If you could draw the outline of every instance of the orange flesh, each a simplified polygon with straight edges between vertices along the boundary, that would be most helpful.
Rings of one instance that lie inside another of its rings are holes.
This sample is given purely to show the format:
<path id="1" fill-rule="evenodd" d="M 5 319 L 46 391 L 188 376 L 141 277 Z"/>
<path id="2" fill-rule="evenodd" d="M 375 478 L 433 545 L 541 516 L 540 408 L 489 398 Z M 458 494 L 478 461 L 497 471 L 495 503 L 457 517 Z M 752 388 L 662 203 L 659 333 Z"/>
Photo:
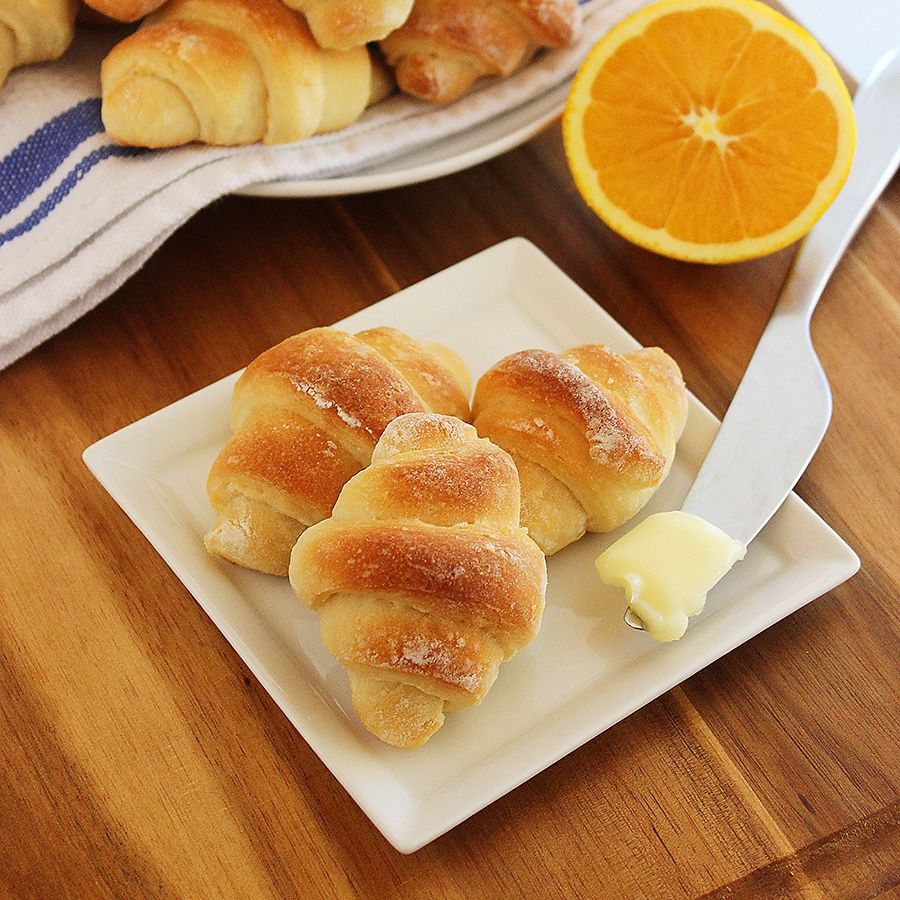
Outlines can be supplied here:
<path id="1" fill-rule="evenodd" d="M 723 243 L 767 235 L 790 223 L 811 202 L 818 187 L 835 163 L 839 126 L 831 100 L 816 87 L 816 75 L 810 63 L 788 42 L 771 32 L 755 31 L 746 18 L 730 10 L 716 8 L 672 13 L 650 23 L 644 33 L 625 42 L 608 59 L 594 81 L 583 124 L 589 161 L 608 200 L 648 228 L 662 229 L 680 240 L 701 243 Z M 761 85 L 758 72 L 770 75 Z"/>

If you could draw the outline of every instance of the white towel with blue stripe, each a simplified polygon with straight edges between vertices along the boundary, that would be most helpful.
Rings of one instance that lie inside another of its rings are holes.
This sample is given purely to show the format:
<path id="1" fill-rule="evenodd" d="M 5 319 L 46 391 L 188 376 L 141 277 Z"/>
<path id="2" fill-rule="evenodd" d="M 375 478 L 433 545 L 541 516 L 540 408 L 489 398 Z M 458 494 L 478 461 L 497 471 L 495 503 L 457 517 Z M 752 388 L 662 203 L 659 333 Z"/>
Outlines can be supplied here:
<path id="1" fill-rule="evenodd" d="M 182 223 L 216 198 L 262 183 L 283 180 L 306 182 L 360 173 L 368 166 L 428 146 L 540 98 L 568 81 L 592 44 L 615 23 L 647 0 L 583 0 L 584 28 L 577 46 L 543 54 L 515 76 L 481 88 L 442 108 L 397 95 L 367 110 L 358 122 L 339 132 L 277 147 L 218 148 L 195 145 L 159 151 L 120 147 L 111 142 L 100 123 L 100 61 L 126 30 L 79 26 L 74 44 L 60 61 L 15 69 L 0 90 L 0 370 L 86 313 L 128 279 Z"/>

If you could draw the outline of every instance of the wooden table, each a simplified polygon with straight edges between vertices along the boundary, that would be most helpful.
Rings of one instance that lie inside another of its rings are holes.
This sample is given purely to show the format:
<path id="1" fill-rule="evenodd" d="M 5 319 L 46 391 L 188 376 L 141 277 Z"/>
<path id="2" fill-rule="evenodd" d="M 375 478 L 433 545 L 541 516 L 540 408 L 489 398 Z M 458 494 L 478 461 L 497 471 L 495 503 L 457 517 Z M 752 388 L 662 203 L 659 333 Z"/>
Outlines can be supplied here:
<path id="1" fill-rule="evenodd" d="M 900 415 L 900 183 L 895 179 L 839 267 L 814 318 L 814 337 L 835 394 L 834 422 L 797 491 L 861 555 L 858 575 L 713 664 L 414 854 L 397 853 L 337 783 L 174 574 L 88 471 L 80 456 L 90 443 L 242 367 L 259 352 L 292 333 L 344 317 L 512 235 L 528 237 L 644 344 L 660 344 L 680 362 L 689 386 L 718 416 L 726 409 L 791 263 L 793 248 L 761 261 L 718 268 L 679 264 L 629 246 L 601 225 L 577 197 L 564 161 L 558 126 L 520 148 L 470 170 L 421 185 L 338 199 L 225 198 L 192 219 L 123 288 L 74 325 L 0 374 L 0 895 L 17 898 L 667 898 L 900 898 Z"/>

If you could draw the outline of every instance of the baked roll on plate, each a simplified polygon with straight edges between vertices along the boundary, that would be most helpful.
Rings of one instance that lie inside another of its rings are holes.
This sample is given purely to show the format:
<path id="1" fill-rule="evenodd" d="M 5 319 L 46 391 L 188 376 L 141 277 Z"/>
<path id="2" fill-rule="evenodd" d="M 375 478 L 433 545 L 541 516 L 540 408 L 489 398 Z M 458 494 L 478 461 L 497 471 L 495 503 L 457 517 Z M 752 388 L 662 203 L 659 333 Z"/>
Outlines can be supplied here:
<path id="1" fill-rule="evenodd" d="M 527 350 L 511 354 L 487 370 L 478 381 L 473 398 L 473 421 L 479 433 L 508 450 L 515 460 L 522 484 L 522 521 L 544 552 L 552 555 L 587 532 L 609 532 L 625 523 L 644 506 L 669 472 L 688 413 L 687 392 L 677 364 L 660 348 L 645 348 L 621 355 L 600 344 L 578 346 L 558 354 L 541 350 Z"/>
<path id="2" fill-rule="evenodd" d="M 412 413 L 392 421 L 376 446 L 371 466 L 353 477 L 343 489 L 330 518 L 304 531 L 291 553 L 290 582 L 299 599 L 318 612 L 324 646 L 349 673 L 353 706 L 366 728 L 386 743 L 403 748 L 420 747 L 442 726 L 445 712 L 479 704 L 496 679 L 500 665 L 533 639 L 540 626 L 546 587 L 546 566 L 543 554 L 519 524 L 519 483 L 510 455 L 478 435 L 472 426 L 452 417 Z"/>
<path id="3" fill-rule="evenodd" d="M 222 559 L 269 574 L 286 575 L 292 546 L 304 528 L 328 516 L 344 482 L 370 462 L 373 450 L 386 425 L 401 413 L 434 411 L 469 419 L 470 376 L 466 366 L 455 352 L 433 342 L 418 342 L 394 328 L 375 328 L 352 335 L 333 328 L 314 328 L 285 340 L 253 360 L 235 383 L 231 414 L 233 435 L 212 464 L 206 488 L 218 520 L 204 538 L 208 551 Z"/>

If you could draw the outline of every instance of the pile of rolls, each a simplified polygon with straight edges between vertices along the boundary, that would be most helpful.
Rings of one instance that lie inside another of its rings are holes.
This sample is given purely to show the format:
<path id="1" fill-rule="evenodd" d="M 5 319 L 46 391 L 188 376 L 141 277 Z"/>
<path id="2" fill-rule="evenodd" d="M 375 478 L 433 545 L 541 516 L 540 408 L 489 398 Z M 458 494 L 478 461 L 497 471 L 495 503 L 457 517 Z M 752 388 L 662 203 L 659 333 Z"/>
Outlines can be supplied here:
<path id="1" fill-rule="evenodd" d="M 644 506 L 669 473 L 688 412 L 687 392 L 677 363 L 658 347 L 622 354 L 596 343 L 556 352 L 526 349 L 497 360 L 472 386 L 469 368 L 453 349 L 382 326 L 352 335 L 335 328 L 315 328 L 286 339 L 252 361 L 238 378 L 231 399 L 232 434 L 211 465 L 206 487 L 215 520 L 203 539 L 208 552 L 225 563 L 288 579 L 299 602 L 317 613 L 324 646 L 347 672 L 354 710 L 364 728 L 386 743 L 403 749 L 421 746 L 442 726 L 446 713 L 478 705 L 498 676 L 499 667 L 538 636 L 548 575 L 545 560 L 590 532 L 608 532 L 625 523 Z"/>
<path id="2" fill-rule="evenodd" d="M 578 0 L 0 0 L 0 85 L 12 68 L 58 59 L 72 42 L 77 19 L 135 24 L 134 30 L 111 50 L 101 66 L 103 123 L 112 140 L 125 145 L 158 148 L 198 142 L 214 145 L 282 144 L 347 127 L 370 106 L 396 91 L 440 105 L 458 98 L 482 78 L 502 78 L 525 66 L 539 49 L 566 47 L 576 38 L 580 24 Z"/>

